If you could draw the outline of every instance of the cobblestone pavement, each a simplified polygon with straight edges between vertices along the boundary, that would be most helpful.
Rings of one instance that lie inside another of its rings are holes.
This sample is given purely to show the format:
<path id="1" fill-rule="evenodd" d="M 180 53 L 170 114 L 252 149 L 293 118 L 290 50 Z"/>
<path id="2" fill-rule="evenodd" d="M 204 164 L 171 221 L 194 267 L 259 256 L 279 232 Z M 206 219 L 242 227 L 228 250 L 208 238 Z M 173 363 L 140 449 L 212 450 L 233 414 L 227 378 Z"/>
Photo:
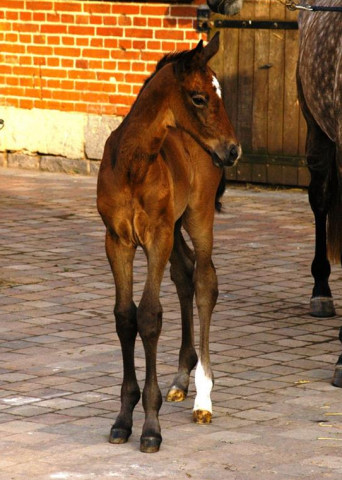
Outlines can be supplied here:
<path id="1" fill-rule="evenodd" d="M 150 455 L 139 453 L 139 440 L 143 417 L 141 404 L 136 407 L 134 433 L 126 445 L 112 445 L 107 442 L 109 430 L 117 412 L 121 377 L 121 356 L 112 314 L 114 291 L 111 275 L 104 251 L 104 228 L 95 209 L 95 178 L 0 170 L 0 476 L 1 480 L 97 479 L 169 479 L 218 480 L 340 479 L 342 472 L 342 391 L 331 386 L 333 367 L 341 348 L 337 337 L 341 318 L 315 319 L 307 314 L 312 285 L 310 270 L 313 248 L 313 220 L 305 192 L 230 186 L 224 198 L 224 212 L 216 218 L 214 259 L 219 279 L 220 293 L 211 328 L 211 352 L 216 381 L 213 394 L 214 416 L 211 426 L 201 426 L 191 423 L 194 390 L 193 379 L 188 399 L 180 404 L 163 403 L 160 416 L 164 440 L 159 454 Z M 177 366 L 180 327 L 179 310 L 174 287 L 167 272 L 162 288 L 162 302 L 164 309 L 163 331 L 159 345 L 159 381 L 164 395 Z M 341 270 L 334 265 L 331 282 L 338 312 L 342 307 Z M 135 293 L 138 298 L 143 288 L 145 263 L 140 250 L 137 255 Z M 142 345 L 137 341 L 137 366 L 141 385 L 145 375 Z"/>

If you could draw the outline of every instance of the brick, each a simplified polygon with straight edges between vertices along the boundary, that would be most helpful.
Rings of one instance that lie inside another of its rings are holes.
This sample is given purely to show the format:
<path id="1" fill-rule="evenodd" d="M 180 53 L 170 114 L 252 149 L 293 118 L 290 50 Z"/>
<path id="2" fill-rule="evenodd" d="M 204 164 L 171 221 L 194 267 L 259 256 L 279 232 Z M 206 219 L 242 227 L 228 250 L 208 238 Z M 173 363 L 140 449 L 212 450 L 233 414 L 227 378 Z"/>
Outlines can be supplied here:
<path id="1" fill-rule="evenodd" d="M 167 39 L 184 40 L 184 32 L 179 30 L 158 30 L 160 31 L 156 31 L 155 36 L 156 39 Z"/>
<path id="2" fill-rule="evenodd" d="M 68 73 L 65 69 L 53 68 L 49 68 L 43 67 L 42 70 L 42 75 L 52 78 L 66 78 L 68 74 Z"/>
<path id="3" fill-rule="evenodd" d="M 82 35 L 93 36 L 95 33 L 95 28 L 91 26 L 77 25 L 72 25 L 68 26 L 68 34 L 73 35 Z"/>
<path id="4" fill-rule="evenodd" d="M 88 67 L 88 61 L 84 59 L 77 59 L 75 63 L 76 68 L 87 69 Z"/>
<path id="5" fill-rule="evenodd" d="M 112 14 L 117 14 L 136 15 L 140 13 L 140 5 L 135 5 L 127 3 L 125 4 L 120 4 L 113 2 L 112 5 Z"/>
<path id="6" fill-rule="evenodd" d="M 77 37 L 76 40 L 76 45 L 79 46 L 89 46 L 89 37 L 87 36 L 83 37 Z"/>
<path id="7" fill-rule="evenodd" d="M 93 48 L 95 49 L 93 49 L 88 48 L 83 50 L 83 55 L 84 57 L 95 58 L 109 58 L 109 51 L 105 49 Z"/>
<path id="8" fill-rule="evenodd" d="M 120 15 L 117 23 L 122 26 L 131 26 L 132 24 L 132 18 L 130 16 L 124 15 Z"/>
<path id="9" fill-rule="evenodd" d="M 146 15 L 147 17 L 152 16 L 163 16 L 167 15 L 169 11 L 169 7 L 165 6 L 155 5 L 143 5 L 141 8 L 141 13 L 142 15 Z"/>
<path id="10" fill-rule="evenodd" d="M 24 45 L 5 43 L 4 43 L 0 45 L 0 48 L 3 53 L 24 53 L 25 51 L 25 47 Z"/>
<path id="11" fill-rule="evenodd" d="M 146 41 L 144 40 L 136 40 L 138 41 L 133 41 L 133 43 L 132 45 L 134 49 L 137 49 L 142 50 L 146 49 Z"/>
<path id="12" fill-rule="evenodd" d="M 41 26 L 41 33 L 47 33 L 66 34 L 67 32 L 67 27 L 66 25 L 56 24 L 44 24 L 42 25 Z"/>
<path id="13" fill-rule="evenodd" d="M 52 55 L 53 51 L 53 48 L 50 46 L 44 46 L 32 45 L 28 45 L 27 48 L 27 53 L 29 53 L 41 55 Z"/>
<path id="14" fill-rule="evenodd" d="M 13 9 L 23 9 L 25 5 L 25 4 L 24 0 L 11 0 L 10 4 L 10 8 Z M 9 8 L 9 0 L 0 0 L 0 7 L 1 9 L 5 9 Z"/>
<path id="15" fill-rule="evenodd" d="M 22 23 L 13 23 L 13 30 L 15 30 L 19 32 L 39 32 L 40 30 L 40 26 L 37 24 L 33 24 L 24 22 Z M 42 29 L 42 33 L 44 33 L 43 31 Z"/>
<path id="16" fill-rule="evenodd" d="M 129 83 L 134 83 L 143 84 L 147 76 L 146 74 L 130 73 L 127 73 L 125 76 L 125 80 Z"/>
<path id="17" fill-rule="evenodd" d="M 142 28 L 127 28 L 125 31 L 127 37 L 132 38 L 152 38 L 153 36 L 153 30 L 149 28 L 144 29 Z"/>
<path id="18" fill-rule="evenodd" d="M 63 67 L 67 69 L 73 68 L 74 66 L 74 58 L 61 58 L 60 64 L 61 62 L 61 67 Z"/>
<path id="19" fill-rule="evenodd" d="M 63 36 L 62 39 L 62 44 L 65 45 L 74 45 L 75 43 L 75 38 L 71 36 Z"/>
<path id="20" fill-rule="evenodd" d="M 49 45 L 60 45 L 61 41 L 61 37 L 59 36 L 53 36 L 49 35 L 47 39 L 48 46 Z M 66 37 L 62 37 L 63 40 Z"/>
<path id="21" fill-rule="evenodd" d="M 196 8 L 198 7 L 182 6 L 171 6 L 170 9 L 170 16 L 173 17 L 191 17 L 195 18 L 196 16 Z"/>
<path id="22" fill-rule="evenodd" d="M 19 13 L 15 11 L 7 10 L 9 11 L 5 11 L 5 19 L 13 21 L 18 20 L 19 16 Z M 8 25 L 8 28 L 10 28 L 10 25 Z"/>
<path id="23" fill-rule="evenodd" d="M 69 69 L 68 72 L 65 72 L 69 79 L 96 79 L 96 73 L 90 70 L 80 69 L 75 70 Z"/>
<path id="24" fill-rule="evenodd" d="M 61 23 L 74 23 L 75 21 L 75 16 L 70 14 L 61 14 L 60 19 Z"/>
<path id="25" fill-rule="evenodd" d="M 79 48 L 65 47 L 55 47 L 54 50 L 54 54 L 59 56 L 78 57 L 80 56 L 81 51 Z"/>
<path id="26" fill-rule="evenodd" d="M 89 18 L 89 23 L 93 25 L 102 25 L 103 23 L 103 17 L 98 15 L 91 15 Z"/>
<path id="27" fill-rule="evenodd" d="M 119 37 L 123 36 L 123 29 L 118 27 L 97 27 L 96 30 L 96 35 L 105 36 L 119 36 Z"/>
<path id="28" fill-rule="evenodd" d="M 144 17 L 135 17 L 133 20 L 133 25 L 136 26 L 141 27 L 145 27 L 147 24 L 147 19 Z"/>
<path id="29" fill-rule="evenodd" d="M 44 13 L 37 14 L 40 18 L 36 18 L 34 17 L 32 12 L 24 11 L 25 12 L 20 12 L 19 18 L 23 21 L 28 22 L 32 21 L 32 19 L 35 21 L 39 21 L 43 19 L 40 17 L 43 17 L 44 20 L 45 18 L 45 17 Z"/>
<path id="30" fill-rule="evenodd" d="M 162 19 L 160 18 L 153 18 L 153 17 L 148 19 L 148 26 L 150 27 L 157 28 L 161 28 L 162 24 Z"/>
<path id="31" fill-rule="evenodd" d="M 111 5 L 107 3 L 98 3 L 90 2 L 84 4 L 84 10 L 85 12 L 94 13 L 98 13 L 109 14 L 111 11 Z"/>
<path id="32" fill-rule="evenodd" d="M 52 10 L 53 8 L 53 2 L 51 1 L 41 1 L 37 0 L 39 1 L 27 1 L 26 4 L 26 8 L 30 10 L 44 10 L 42 11 L 48 10 Z"/>
<path id="33" fill-rule="evenodd" d="M 32 16 L 32 19 L 34 22 L 45 22 L 46 20 L 46 13 L 42 12 L 34 12 Z M 22 13 L 24 14 L 19 17 L 24 20 L 24 18 L 23 18 L 25 13 L 30 13 L 28 12 L 24 12 Z M 24 21 L 28 21 L 31 20 L 31 18 L 26 18 L 28 19 Z"/>
<path id="34" fill-rule="evenodd" d="M 57 12 L 64 11 L 70 11 L 79 12 L 82 10 L 82 6 L 81 2 L 59 2 L 61 1 L 55 2 L 54 7 L 54 8 Z"/>
<path id="35" fill-rule="evenodd" d="M 90 39 L 90 45 L 91 47 L 102 48 L 104 47 L 104 40 L 103 38 L 95 37 Z"/>

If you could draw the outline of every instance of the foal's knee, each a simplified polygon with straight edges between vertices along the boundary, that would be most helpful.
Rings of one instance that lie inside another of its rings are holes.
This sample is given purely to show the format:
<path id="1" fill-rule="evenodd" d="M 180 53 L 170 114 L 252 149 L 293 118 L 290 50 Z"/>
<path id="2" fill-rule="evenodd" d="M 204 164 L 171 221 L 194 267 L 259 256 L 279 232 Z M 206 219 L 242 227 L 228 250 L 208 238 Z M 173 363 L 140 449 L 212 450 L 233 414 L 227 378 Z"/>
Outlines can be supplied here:
<path id="1" fill-rule="evenodd" d="M 140 335 L 143 340 L 151 340 L 158 339 L 161 331 L 162 323 L 162 308 L 160 304 L 156 306 L 148 305 L 141 303 L 138 308 L 137 313 L 137 325 L 138 331 Z"/>
<path id="2" fill-rule="evenodd" d="M 119 337 L 129 337 L 136 336 L 137 330 L 137 308 L 133 302 L 127 307 L 123 307 L 119 305 L 115 305 L 114 312 L 116 323 L 116 327 Z"/>

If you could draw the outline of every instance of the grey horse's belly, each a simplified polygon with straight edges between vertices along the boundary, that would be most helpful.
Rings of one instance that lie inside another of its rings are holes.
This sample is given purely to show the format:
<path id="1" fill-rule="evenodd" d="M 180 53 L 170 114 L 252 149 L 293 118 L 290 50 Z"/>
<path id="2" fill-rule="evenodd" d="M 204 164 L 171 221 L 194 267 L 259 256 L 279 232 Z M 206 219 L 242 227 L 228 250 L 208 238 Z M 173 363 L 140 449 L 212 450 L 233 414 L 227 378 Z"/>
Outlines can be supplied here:
<path id="1" fill-rule="evenodd" d="M 342 13 L 320 12 L 314 13 L 304 12 L 299 16 L 300 38 L 301 45 L 298 70 L 306 102 L 313 116 L 322 129 L 333 141 L 337 140 L 338 131 L 341 127 L 341 109 L 342 69 Z M 340 0 L 315 2 L 316 3 L 331 5 L 340 5 Z"/>

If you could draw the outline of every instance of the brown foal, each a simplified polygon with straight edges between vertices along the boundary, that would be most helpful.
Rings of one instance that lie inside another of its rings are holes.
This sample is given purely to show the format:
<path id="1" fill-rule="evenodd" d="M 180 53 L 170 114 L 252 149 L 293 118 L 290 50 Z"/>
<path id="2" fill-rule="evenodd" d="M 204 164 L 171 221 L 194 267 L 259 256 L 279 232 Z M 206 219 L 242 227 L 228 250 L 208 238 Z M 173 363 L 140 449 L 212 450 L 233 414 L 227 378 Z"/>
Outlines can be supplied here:
<path id="1" fill-rule="evenodd" d="M 210 394 L 212 387 L 212 374 L 209 355 L 209 329 L 211 316 L 218 294 L 216 273 L 211 259 L 213 243 L 213 224 L 216 194 L 222 178 L 223 166 L 232 165 L 238 160 L 241 150 L 224 108 L 218 81 L 207 63 L 220 47 L 218 34 L 204 48 L 201 40 L 195 49 L 166 56 L 159 63 L 155 72 L 145 83 L 129 113 L 119 127 L 112 132 L 106 143 L 98 179 L 98 209 L 106 227 L 106 251 L 113 274 L 116 288 L 115 315 L 117 331 L 121 344 L 123 360 L 123 380 L 121 394 L 121 409 L 110 434 L 110 443 L 125 443 L 132 432 L 132 412 L 141 396 L 136 377 L 134 361 L 134 346 L 137 333 L 141 336 L 146 356 L 146 377 L 142 396 L 145 418 L 139 448 L 144 452 L 158 452 L 162 440 L 158 415 L 163 400 L 157 381 L 156 357 L 158 340 L 162 324 L 162 309 L 159 299 L 160 287 L 166 264 L 170 261 L 172 279 L 175 283 L 181 304 L 182 330 L 182 343 L 179 356 L 179 369 L 167 396 L 168 401 L 182 401 L 187 393 L 190 373 L 197 363 L 195 379 L 197 392 L 193 416 L 197 423 L 210 423 L 212 412 Z M 138 308 L 133 301 L 133 259 L 138 245 L 145 251 L 148 266 L 145 286 Z M 199 359 L 194 348 L 193 329 L 193 298 L 195 293 L 200 323 Z M 194 252 L 187 246 L 180 231 L 183 226 L 192 241 Z"/>

